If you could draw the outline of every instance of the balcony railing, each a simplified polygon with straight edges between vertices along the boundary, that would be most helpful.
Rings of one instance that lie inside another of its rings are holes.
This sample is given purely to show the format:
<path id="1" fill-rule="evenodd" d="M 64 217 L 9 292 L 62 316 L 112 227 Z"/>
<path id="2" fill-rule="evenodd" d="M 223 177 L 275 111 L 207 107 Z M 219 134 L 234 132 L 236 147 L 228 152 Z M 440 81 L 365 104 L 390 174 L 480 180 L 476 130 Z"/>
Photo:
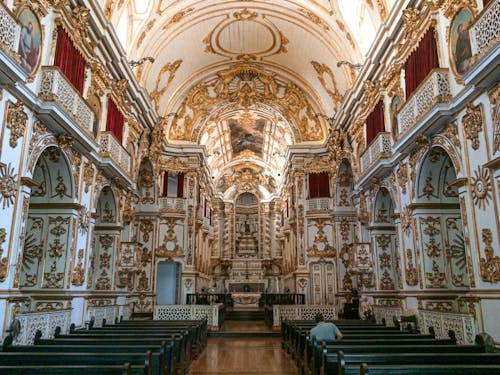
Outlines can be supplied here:
<path id="1" fill-rule="evenodd" d="M 380 159 L 389 157 L 392 153 L 392 137 L 390 133 L 386 132 L 382 132 L 377 134 L 377 135 L 374 139 L 370 144 L 361 157 L 360 161 L 361 171 L 364 172 L 375 162 Z"/>
<path id="2" fill-rule="evenodd" d="M 0 47 L 10 54 L 17 54 L 19 46 L 21 27 L 13 16 L 3 3 L 0 3 L 0 24 L 2 25 L 0 28 Z"/>
<path id="3" fill-rule="evenodd" d="M 410 128 L 437 103 L 444 102 L 451 98 L 451 94 L 449 77 L 449 73 L 448 69 L 437 68 L 433 70 L 406 102 L 397 116 L 398 126 L 400 135 Z"/>
<path id="4" fill-rule="evenodd" d="M 307 200 L 307 211 L 327 211 L 333 209 L 332 205 L 333 205 L 332 199 L 330 198 L 313 198 Z"/>
<path id="5" fill-rule="evenodd" d="M 99 151 L 101 156 L 111 158 L 126 174 L 130 174 L 130 169 L 131 157 L 125 149 L 111 132 L 102 132 L 99 136 L 99 143 L 100 147 Z"/>
<path id="6" fill-rule="evenodd" d="M 39 93 L 39 96 L 46 101 L 51 101 L 55 102 L 59 105 L 77 122 L 80 127 L 90 134 L 92 134 L 94 118 L 94 113 L 86 103 L 79 93 L 67 79 L 57 66 L 43 66 L 42 77 Z"/>
<path id="7" fill-rule="evenodd" d="M 495 0 L 486 8 L 471 28 L 470 31 L 471 46 L 473 55 L 482 55 L 488 51 L 498 43 L 500 30 L 500 0 Z"/>
<path id="8" fill-rule="evenodd" d="M 186 210 L 186 199 L 182 198 L 168 197 L 162 197 L 159 199 L 160 205 L 160 209 L 168 211 L 177 212 L 185 212 Z"/>

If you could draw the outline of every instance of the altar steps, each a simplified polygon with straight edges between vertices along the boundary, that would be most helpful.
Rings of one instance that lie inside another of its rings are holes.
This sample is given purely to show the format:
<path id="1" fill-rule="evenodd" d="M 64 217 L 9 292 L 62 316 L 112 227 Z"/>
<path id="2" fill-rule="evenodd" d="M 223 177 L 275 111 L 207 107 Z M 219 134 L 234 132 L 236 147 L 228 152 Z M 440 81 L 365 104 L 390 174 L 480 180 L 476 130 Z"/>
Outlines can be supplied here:
<path id="1" fill-rule="evenodd" d="M 224 319 L 226 320 L 249 321 L 264 321 L 264 311 L 239 311 L 227 310 L 225 313 Z"/>

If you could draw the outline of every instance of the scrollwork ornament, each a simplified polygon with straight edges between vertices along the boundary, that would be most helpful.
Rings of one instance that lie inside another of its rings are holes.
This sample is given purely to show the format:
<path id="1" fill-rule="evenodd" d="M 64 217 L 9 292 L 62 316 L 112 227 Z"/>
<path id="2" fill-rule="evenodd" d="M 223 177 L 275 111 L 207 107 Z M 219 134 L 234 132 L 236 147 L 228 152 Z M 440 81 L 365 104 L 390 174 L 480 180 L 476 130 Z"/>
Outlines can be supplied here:
<path id="1" fill-rule="evenodd" d="M 485 245 L 484 252 L 486 258 L 480 258 L 480 276 L 483 281 L 493 283 L 500 282 L 500 256 L 494 256 L 494 250 L 492 245 L 493 241 L 493 238 L 491 229 L 482 229 L 482 240 Z"/>
<path id="2" fill-rule="evenodd" d="M 2 258 L 4 250 L 0 245 L 0 283 L 1 282 L 5 281 L 7 277 L 8 267 L 8 257 L 4 257 Z M 1 246 L 6 240 L 6 232 L 5 228 L 0 228 L 0 244 Z"/>
<path id="3" fill-rule="evenodd" d="M 475 205 L 479 207 L 483 210 L 489 205 L 489 202 L 492 198 L 490 180 L 490 174 L 489 169 L 479 166 L 474 172 L 474 176 L 471 180 L 472 194 Z"/>
<path id="4" fill-rule="evenodd" d="M 24 135 L 28 120 L 28 115 L 24 111 L 23 104 L 20 100 L 18 103 L 14 104 L 10 102 L 8 104 L 6 122 L 7 122 L 6 127 L 10 129 L 10 138 L 9 143 L 12 148 L 17 147 L 18 139 Z"/>
<path id="5" fill-rule="evenodd" d="M 17 181 L 17 174 L 14 173 L 14 167 L 11 166 L 11 162 L 6 166 L 0 166 L 0 199 L 3 204 L 3 209 L 8 208 L 12 204 L 13 204 L 16 196 L 18 179 Z"/>
<path id="6" fill-rule="evenodd" d="M 471 103 L 468 103 L 466 110 L 466 114 L 462 117 L 462 122 L 465 133 L 467 139 L 471 141 L 471 146 L 474 150 L 478 150 L 480 146 L 479 133 L 483 131 L 483 125 L 482 106 L 480 105 L 475 106 Z"/>

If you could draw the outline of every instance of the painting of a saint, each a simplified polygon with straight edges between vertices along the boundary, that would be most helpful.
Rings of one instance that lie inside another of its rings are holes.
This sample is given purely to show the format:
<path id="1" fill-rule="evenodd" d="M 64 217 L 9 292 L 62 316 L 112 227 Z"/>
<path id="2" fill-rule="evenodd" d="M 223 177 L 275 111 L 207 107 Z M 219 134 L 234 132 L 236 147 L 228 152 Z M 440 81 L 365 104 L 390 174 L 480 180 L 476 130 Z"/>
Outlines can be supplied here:
<path id="1" fill-rule="evenodd" d="M 245 150 L 249 150 L 256 154 L 259 158 L 263 156 L 263 133 L 265 122 L 266 120 L 260 119 L 249 121 L 243 121 L 235 119 L 230 119 L 229 124 L 231 136 L 231 141 L 233 152 L 233 158 Z"/>
<path id="2" fill-rule="evenodd" d="M 40 24 L 35 14 L 29 8 L 23 8 L 19 14 L 18 19 L 21 25 L 21 34 L 18 52 L 21 58 L 21 63 L 23 68 L 30 73 L 34 72 L 38 65 L 40 53 L 41 37 L 41 29 Z"/>
<path id="3" fill-rule="evenodd" d="M 402 105 L 400 97 L 397 94 L 393 99 L 391 103 L 391 122 L 392 134 L 395 138 L 397 136 L 398 132 L 397 113 L 400 109 Z"/>
<path id="4" fill-rule="evenodd" d="M 452 23 L 450 31 L 450 52 L 452 63 L 457 74 L 462 76 L 469 68 L 471 63 L 472 53 L 469 30 L 471 24 L 473 19 L 472 13 L 467 9 L 463 9 L 457 13 Z"/>

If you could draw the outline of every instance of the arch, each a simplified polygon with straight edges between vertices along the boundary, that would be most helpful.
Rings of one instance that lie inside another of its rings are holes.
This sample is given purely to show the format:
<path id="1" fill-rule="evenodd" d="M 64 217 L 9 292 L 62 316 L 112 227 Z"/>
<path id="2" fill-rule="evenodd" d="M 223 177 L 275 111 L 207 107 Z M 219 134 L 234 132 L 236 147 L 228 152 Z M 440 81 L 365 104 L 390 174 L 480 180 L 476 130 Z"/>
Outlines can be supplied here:
<path id="1" fill-rule="evenodd" d="M 51 145 L 42 150 L 34 167 L 32 177 L 36 184 L 31 191 L 26 228 L 26 235 L 24 240 L 19 283 L 20 288 L 30 288 L 37 287 L 55 289 L 61 289 L 65 287 L 66 281 L 70 275 L 70 264 L 73 226 L 78 213 L 78 207 L 73 207 L 74 199 L 74 184 L 70 164 L 64 153 L 60 148 Z"/>
<path id="2" fill-rule="evenodd" d="M 394 212 L 394 207 L 393 200 L 389 191 L 386 187 L 381 187 L 378 191 L 374 203 L 373 217 L 372 219 L 374 223 L 381 224 L 394 225 L 394 220 L 393 216 Z"/>

